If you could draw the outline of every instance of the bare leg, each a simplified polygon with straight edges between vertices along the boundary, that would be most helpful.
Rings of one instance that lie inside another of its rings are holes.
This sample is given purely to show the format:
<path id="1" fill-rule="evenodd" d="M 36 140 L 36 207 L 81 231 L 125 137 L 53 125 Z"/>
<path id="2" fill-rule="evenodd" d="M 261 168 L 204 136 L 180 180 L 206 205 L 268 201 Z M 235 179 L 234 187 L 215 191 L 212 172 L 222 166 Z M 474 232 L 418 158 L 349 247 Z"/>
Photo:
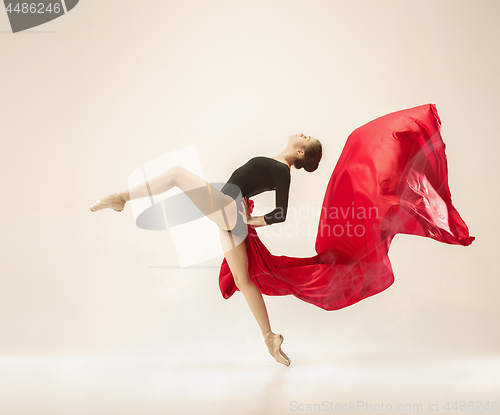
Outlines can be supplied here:
<path id="1" fill-rule="evenodd" d="M 129 201 L 140 198 L 149 197 L 163 193 L 171 189 L 175 186 L 179 188 L 187 195 L 203 214 L 216 223 L 221 229 L 232 229 L 236 223 L 238 212 L 236 208 L 236 202 L 229 196 L 221 192 L 203 179 L 181 166 L 174 166 L 162 174 L 155 177 L 131 189 L 116 193 L 100 200 L 104 203 L 98 206 L 96 210 L 106 207 L 117 207 L 123 209 L 124 204 Z"/>
<path id="2" fill-rule="evenodd" d="M 246 249 L 246 242 L 241 244 L 240 244 L 235 248 L 225 253 L 225 257 L 232 273 L 237 287 L 241 291 L 248 303 L 252 312 L 256 319 L 263 335 L 269 332 L 271 329 L 267 311 L 262 295 L 257 287 L 250 278 L 248 272 L 248 259 Z M 226 238 L 227 231 L 220 229 L 221 238 Z"/>
<path id="3" fill-rule="evenodd" d="M 131 189 L 119 193 L 126 202 L 136 199 L 160 194 L 165 192 L 176 186 L 175 176 L 179 174 L 180 166 L 174 166 L 165 172 Z"/>
<path id="4" fill-rule="evenodd" d="M 277 336 L 283 337 L 272 332 L 266 307 L 261 292 L 250 278 L 248 271 L 248 258 L 246 248 L 246 241 L 227 251 L 224 254 L 234 279 L 236 285 L 244 296 L 260 328 L 269 350 L 278 362 L 288 366 L 291 362 L 288 358 L 281 350 L 281 342 L 276 338 L 274 345 L 278 342 L 276 353 L 272 353 L 273 341 L 273 337 Z M 221 243 L 224 245 L 226 237 L 230 232 L 220 229 L 221 239 Z"/>
<path id="5" fill-rule="evenodd" d="M 198 208 L 205 215 L 224 229 L 232 229 L 236 223 L 238 213 L 236 207 L 235 201 L 229 196 L 224 194 L 200 177 L 181 166 L 174 166 L 164 173 L 149 180 L 144 183 L 126 191 L 119 193 L 125 201 L 161 194 L 176 186 L 184 192 Z"/>

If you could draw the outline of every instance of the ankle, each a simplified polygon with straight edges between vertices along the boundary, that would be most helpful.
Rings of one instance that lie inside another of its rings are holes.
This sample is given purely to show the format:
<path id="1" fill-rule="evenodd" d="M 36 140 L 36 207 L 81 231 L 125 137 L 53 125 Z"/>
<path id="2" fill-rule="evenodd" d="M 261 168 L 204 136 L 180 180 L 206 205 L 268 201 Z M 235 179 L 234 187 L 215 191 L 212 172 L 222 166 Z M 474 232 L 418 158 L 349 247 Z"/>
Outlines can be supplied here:
<path id="1" fill-rule="evenodd" d="M 118 195 L 124 202 L 126 202 L 130 201 L 130 196 L 128 191 L 122 191 L 124 192 L 119 192 Z"/>
<path id="2" fill-rule="evenodd" d="M 264 333 L 263 334 L 264 339 L 267 340 L 273 336 L 275 334 L 271 331 L 273 330 L 269 330 L 268 332 Z"/>

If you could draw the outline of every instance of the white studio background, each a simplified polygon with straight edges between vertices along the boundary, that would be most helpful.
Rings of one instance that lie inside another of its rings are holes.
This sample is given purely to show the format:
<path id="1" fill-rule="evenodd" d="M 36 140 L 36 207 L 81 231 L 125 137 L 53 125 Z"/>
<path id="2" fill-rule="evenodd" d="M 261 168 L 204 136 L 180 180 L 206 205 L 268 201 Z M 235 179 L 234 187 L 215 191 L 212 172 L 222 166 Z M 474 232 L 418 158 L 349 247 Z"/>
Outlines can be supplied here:
<path id="1" fill-rule="evenodd" d="M 192 144 L 197 148 L 206 181 L 223 182 L 238 167 L 255 155 L 275 156 L 283 150 L 290 134 L 303 133 L 320 139 L 324 146 L 324 159 L 315 173 L 292 170 L 290 206 L 319 208 L 330 176 L 349 133 L 357 127 L 388 112 L 435 102 L 442 121 L 442 134 L 447 147 L 449 181 L 453 202 L 477 240 L 469 247 L 445 245 L 427 238 L 397 235 L 389 252 L 397 281 L 388 290 L 345 309 L 330 313 L 292 297 L 265 297 L 273 329 L 286 334 L 288 354 L 296 350 L 382 350 L 499 351 L 498 263 L 499 147 L 498 127 L 500 5 L 497 1 L 373 0 L 160 1 L 84 0 L 68 15 L 27 32 L 9 36 L 7 15 L 0 13 L 0 48 L 2 81 L 1 120 L 2 227 L 0 272 L 0 351 L 91 351 L 262 350 L 261 334 L 240 292 L 224 301 L 217 286 L 221 256 L 196 268 L 179 269 L 169 231 L 144 231 L 135 226 L 129 205 L 121 214 L 110 210 L 91 213 L 88 205 L 109 194 L 125 190 L 130 173 L 151 159 Z M 264 242 L 274 255 L 314 256 L 314 236 L 278 237 L 270 229 L 257 229 Z M 274 205 L 273 192 L 253 198 L 261 214 Z M 284 224 L 317 225 L 318 217 L 290 218 Z"/>

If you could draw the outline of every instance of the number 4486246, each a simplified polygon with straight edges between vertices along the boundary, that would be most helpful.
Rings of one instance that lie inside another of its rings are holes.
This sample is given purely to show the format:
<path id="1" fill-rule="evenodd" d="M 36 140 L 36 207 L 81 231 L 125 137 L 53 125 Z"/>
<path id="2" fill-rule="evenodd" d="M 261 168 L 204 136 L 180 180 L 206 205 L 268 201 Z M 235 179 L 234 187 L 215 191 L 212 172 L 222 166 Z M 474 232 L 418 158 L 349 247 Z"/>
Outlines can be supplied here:
<path id="1" fill-rule="evenodd" d="M 8 13 L 28 13 L 32 14 L 37 13 L 52 13 L 59 14 L 61 11 L 61 7 L 60 3 L 53 3 L 55 4 L 50 3 L 46 5 L 42 3 L 15 3 L 15 6 L 13 8 L 12 3 L 9 3 L 6 9 Z"/>

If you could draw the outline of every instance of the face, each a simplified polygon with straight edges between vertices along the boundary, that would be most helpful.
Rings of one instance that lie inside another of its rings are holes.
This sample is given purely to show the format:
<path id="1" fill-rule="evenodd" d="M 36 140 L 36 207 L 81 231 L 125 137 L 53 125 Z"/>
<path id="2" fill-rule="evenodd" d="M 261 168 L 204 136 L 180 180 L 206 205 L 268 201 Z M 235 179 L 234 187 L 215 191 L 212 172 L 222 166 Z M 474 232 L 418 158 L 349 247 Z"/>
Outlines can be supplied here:
<path id="1" fill-rule="evenodd" d="M 290 141 L 294 146 L 296 148 L 304 148 L 308 146 L 311 142 L 316 140 L 316 139 L 310 136 L 306 136 L 303 134 L 298 134 L 290 136 Z"/>

